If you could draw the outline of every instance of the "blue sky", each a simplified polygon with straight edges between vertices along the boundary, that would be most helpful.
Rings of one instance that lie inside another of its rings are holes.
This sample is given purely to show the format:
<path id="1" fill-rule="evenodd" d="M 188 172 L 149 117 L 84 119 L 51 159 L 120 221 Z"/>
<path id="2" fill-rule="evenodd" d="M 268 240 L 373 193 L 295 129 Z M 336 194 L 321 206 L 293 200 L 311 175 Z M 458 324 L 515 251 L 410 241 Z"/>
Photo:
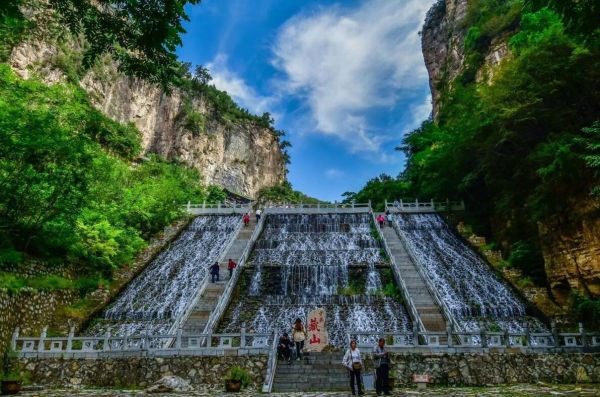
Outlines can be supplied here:
<path id="1" fill-rule="evenodd" d="M 274 115 L 276 128 L 283 129 L 292 145 L 288 178 L 294 187 L 311 196 L 327 200 L 339 200 L 344 191 L 357 191 L 371 178 L 383 173 L 396 176 L 404 167 L 404 159 L 401 153 L 394 151 L 405 133 L 415 128 L 429 115 L 431 108 L 427 74 L 422 58 L 419 35 L 425 14 L 434 0 L 372 0 L 368 1 L 284 0 L 203 0 L 201 4 L 188 7 L 189 20 L 178 55 L 181 60 L 208 67 L 218 88 L 226 91 L 242 106 L 257 114 L 267 111 Z"/>

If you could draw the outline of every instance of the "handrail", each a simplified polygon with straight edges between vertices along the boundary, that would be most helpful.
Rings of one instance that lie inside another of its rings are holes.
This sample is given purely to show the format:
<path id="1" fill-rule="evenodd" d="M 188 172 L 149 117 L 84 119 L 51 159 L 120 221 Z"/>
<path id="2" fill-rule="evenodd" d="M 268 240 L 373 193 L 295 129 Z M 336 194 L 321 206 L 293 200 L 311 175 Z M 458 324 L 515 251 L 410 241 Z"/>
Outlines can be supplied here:
<path id="1" fill-rule="evenodd" d="M 411 201 L 407 202 L 400 199 L 390 204 L 386 199 L 384 202 L 386 211 L 395 212 L 436 212 L 441 210 L 446 211 L 450 210 L 455 211 L 465 211 L 465 206 L 464 201 L 439 201 L 437 202 L 433 200 L 427 201 L 420 201 L 417 199 L 413 202 Z"/>
<path id="2" fill-rule="evenodd" d="M 412 316 L 413 324 L 417 324 L 419 330 L 426 331 L 419 314 L 409 292 L 404 280 L 401 275 L 399 267 L 394 258 L 381 229 L 378 223 L 375 218 L 374 213 L 371 211 L 370 213 L 374 224 L 383 242 L 384 248 L 387 254 L 390 259 L 392 269 L 397 282 L 399 285 L 404 299 L 408 307 L 410 315 Z"/>
<path id="3" fill-rule="evenodd" d="M 207 272 L 193 299 L 188 304 L 185 310 L 173 323 L 168 332 L 173 333 L 177 332 L 188 319 L 209 283 L 211 275 Z M 217 259 L 217 262 L 221 262 L 237 237 L 243 225 L 242 219 L 240 218 L 239 222 L 234 232 L 232 232 L 228 241 Z M 173 341 L 172 340 L 167 343 L 172 345 Z"/>
<path id="4" fill-rule="evenodd" d="M 263 385 L 262 392 L 265 393 L 269 393 L 272 391 L 272 387 L 275 375 L 277 364 L 277 350 L 278 342 L 277 338 L 276 331 L 273 331 L 273 339 L 272 346 L 270 351 L 267 366 L 267 371 Z"/>
<path id="5" fill-rule="evenodd" d="M 396 222 L 392 222 L 393 227 L 400 239 L 406 251 L 418 272 L 421 276 L 435 301 L 442 309 L 442 313 L 454 330 L 461 330 L 461 328 L 452 313 L 452 312 L 439 294 L 436 288 L 434 288 L 433 283 L 427 273 L 423 270 L 421 265 L 418 261 L 415 254 L 403 234 L 399 229 Z"/>
<path id="6" fill-rule="evenodd" d="M 238 261 L 238 265 L 234 270 L 232 276 L 228 281 L 226 286 L 220 296 L 216 306 L 212 311 L 203 332 L 207 333 L 214 331 L 215 326 L 221 318 L 229 303 L 233 289 L 236 285 L 243 267 L 261 232 L 264 226 L 266 216 L 262 216 L 256 225 L 254 230 L 243 251 Z"/>

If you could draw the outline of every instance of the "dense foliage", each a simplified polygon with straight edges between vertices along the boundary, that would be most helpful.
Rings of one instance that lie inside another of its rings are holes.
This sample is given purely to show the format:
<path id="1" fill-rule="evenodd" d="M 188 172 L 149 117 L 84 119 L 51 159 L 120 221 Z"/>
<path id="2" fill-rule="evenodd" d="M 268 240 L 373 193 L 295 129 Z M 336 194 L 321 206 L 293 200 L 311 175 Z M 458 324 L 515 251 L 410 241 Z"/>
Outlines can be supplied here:
<path id="1" fill-rule="evenodd" d="M 177 46 L 181 45 L 181 34 L 185 32 L 181 22 L 188 19 L 185 9 L 186 4 L 198 4 L 200 0 L 157 0 L 153 1 L 103 0 L 49 0 L 47 4 L 60 17 L 60 21 L 75 35 L 83 34 L 89 44 L 85 51 L 83 62 L 89 68 L 99 56 L 109 53 L 118 62 L 121 70 L 150 81 L 160 83 L 167 88 L 171 85 L 179 65 L 175 52 Z M 9 2 L 20 2 L 20 0 L 9 0 Z"/>
<path id="2" fill-rule="evenodd" d="M 0 226 L 0 262 L 17 262 L 29 255 L 51 261 L 68 261 L 80 265 L 83 272 L 109 278 L 114 268 L 129 262 L 144 245 L 146 240 L 182 215 L 180 205 L 189 200 L 223 200 L 224 193 L 217 188 L 201 189 L 198 172 L 153 156 L 137 164 L 130 163 L 140 150 L 140 136 L 134 126 L 115 123 L 93 108 L 81 88 L 68 84 L 46 85 L 36 80 L 20 80 L 6 64 L 0 64 Z"/>
<path id="3" fill-rule="evenodd" d="M 271 204 L 296 203 L 314 204 L 322 202 L 320 200 L 310 197 L 299 191 L 294 190 L 290 182 L 286 181 L 282 183 L 283 184 L 263 188 L 259 190 L 256 200 L 259 205 Z"/>
<path id="4" fill-rule="evenodd" d="M 436 121 L 428 120 L 405 138 L 402 147 L 408 158 L 406 171 L 397 179 L 383 181 L 371 180 L 363 190 L 350 197 L 390 198 L 387 189 L 399 191 L 405 196 L 442 200 L 460 198 L 465 200 L 476 232 L 491 235 L 510 256 L 509 262 L 540 282 L 544 282 L 544 268 L 538 240 L 538 222 L 572 222 L 574 214 L 568 210 L 579 200 L 598 200 L 600 168 L 600 43 L 597 18 L 590 28 L 589 13 L 561 13 L 566 9 L 529 6 L 523 10 L 523 1 L 478 0 L 470 2 L 466 21 L 465 66 L 462 75 L 453 81 L 443 81 L 440 111 Z M 511 35 L 509 44 L 511 55 L 495 68 L 492 78 L 483 63 L 492 38 L 503 34 Z M 587 6 L 594 7 L 588 2 L 576 2 Z M 550 1 L 555 4 L 571 2 Z"/>

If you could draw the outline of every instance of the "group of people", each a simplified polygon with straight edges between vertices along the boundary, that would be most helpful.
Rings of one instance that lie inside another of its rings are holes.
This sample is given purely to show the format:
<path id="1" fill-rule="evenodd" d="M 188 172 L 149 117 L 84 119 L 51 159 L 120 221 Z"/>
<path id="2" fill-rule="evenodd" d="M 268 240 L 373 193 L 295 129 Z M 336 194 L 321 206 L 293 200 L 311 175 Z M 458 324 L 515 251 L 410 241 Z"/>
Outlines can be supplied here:
<path id="1" fill-rule="evenodd" d="M 242 218 L 244 226 L 246 227 L 249 225 L 250 219 L 250 215 L 249 213 L 245 213 Z M 257 223 L 259 221 L 262 214 L 262 210 L 259 208 L 257 208 L 255 212 L 256 219 Z"/>
<path id="2" fill-rule="evenodd" d="M 211 265 L 209 267 L 209 271 L 211 275 L 212 284 L 213 283 L 220 281 L 220 268 L 218 260 Z M 228 262 L 227 268 L 229 272 L 229 278 L 231 278 L 233 271 L 237 266 L 237 263 L 230 258 Z"/>
<path id="3" fill-rule="evenodd" d="M 285 360 L 291 364 L 292 356 L 292 352 L 295 347 L 296 353 L 296 360 L 300 360 L 303 356 L 304 342 L 307 338 L 307 334 L 304 326 L 300 318 L 297 318 L 292 326 L 291 335 L 292 333 L 291 340 L 286 331 L 279 339 L 278 352 L 279 358 Z"/>
<path id="4" fill-rule="evenodd" d="M 279 339 L 278 350 L 278 354 L 279 358 L 285 360 L 291 365 L 292 359 L 292 353 L 295 346 L 296 360 L 301 360 L 307 334 L 301 320 L 297 318 L 292 327 L 292 335 L 291 339 L 286 331 Z M 342 360 L 342 365 L 348 370 L 352 395 L 364 395 L 361 371 L 364 367 L 360 351 L 357 346 L 357 342 L 353 339 Z M 390 362 L 389 353 L 385 347 L 385 338 L 380 338 L 377 345 L 373 350 L 373 354 L 376 371 L 376 395 L 390 395 L 389 388 L 389 378 Z"/>
<path id="5" fill-rule="evenodd" d="M 388 210 L 385 215 L 381 214 L 376 217 L 376 220 L 381 228 L 383 228 L 385 223 L 386 220 L 390 228 L 392 225 L 393 218 L 392 215 L 389 210 Z"/>
<path id="6" fill-rule="evenodd" d="M 373 350 L 373 355 L 376 372 L 376 395 L 390 395 L 389 388 L 389 378 L 390 362 L 389 353 L 385 347 L 385 338 L 380 338 L 377 345 Z M 349 373 L 351 390 L 353 395 L 359 394 L 360 395 L 364 394 L 361 376 L 361 371 L 364 367 L 360 351 L 357 346 L 357 342 L 352 340 L 349 348 L 346 352 L 343 358 L 342 363 L 347 369 Z"/>

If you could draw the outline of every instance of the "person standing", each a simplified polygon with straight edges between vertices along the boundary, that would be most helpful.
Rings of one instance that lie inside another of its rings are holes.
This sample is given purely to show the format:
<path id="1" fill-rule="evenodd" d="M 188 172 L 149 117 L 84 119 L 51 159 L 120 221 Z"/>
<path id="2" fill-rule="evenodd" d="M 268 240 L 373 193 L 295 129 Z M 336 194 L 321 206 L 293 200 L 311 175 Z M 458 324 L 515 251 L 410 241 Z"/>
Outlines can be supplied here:
<path id="1" fill-rule="evenodd" d="M 219 264 L 220 263 L 216 262 L 214 264 L 209 267 L 210 272 L 212 277 L 212 283 L 215 283 L 215 278 L 217 282 L 218 280 L 219 282 Z"/>
<path id="2" fill-rule="evenodd" d="M 388 210 L 386 214 L 386 219 L 389 227 L 392 227 L 392 223 L 393 219 L 392 215 L 389 210 Z"/>
<path id="3" fill-rule="evenodd" d="M 344 366 L 348 369 L 350 378 L 350 386 L 352 391 L 352 395 L 357 395 L 355 394 L 364 395 L 362 388 L 361 372 L 363 365 L 360 352 L 358 348 L 355 340 L 350 341 L 350 348 L 346 352 L 343 358 L 342 362 Z M 355 382 L 356 384 L 356 389 L 355 386 Z"/>
<path id="4" fill-rule="evenodd" d="M 379 215 L 378 215 L 376 219 L 381 229 L 384 225 L 384 221 L 385 219 L 383 215 L 381 214 Z"/>
<path id="5" fill-rule="evenodd" d="M 300 360 L 302 356 L 302 351 L 304 347 L 304 342 L 306 338 L 306 331 L 304 327 L 300 318 L 297 318 L 293 326 L 292 331 L 292 338 L 294 341 L 296 348 L 297 360 Z"/>
<path id="6" fill-rule="evenodd" d="M 376 394 L 380 396 L 382 392 L 386 395 L 390 395 L 389 388 L 389 352 L 385 348 L 385 338 L 380 338 L 377 346 L 373 349 L 374 361 L 376 368 Z"/>
<path id="7" fill-rule="evenodd" d="M 233 271 L 237 266 L 237 263 L 230 258 L 228 261 L 229 278 L 231 279 Z"/>
<path id="8" fill-rule="evenodd" d="M 260 219 L 262 212 L 260 208 L 257 208 L 255 212 L 257 224 L 260 220 Z"/>
<path id="9" fill-rule="evenodd" d="M 244 213 L 243 220 L 244 226 L 247 227 L 250 221 L 250 217 L 248 213 L 246 213 L 245 215 Z"/>

